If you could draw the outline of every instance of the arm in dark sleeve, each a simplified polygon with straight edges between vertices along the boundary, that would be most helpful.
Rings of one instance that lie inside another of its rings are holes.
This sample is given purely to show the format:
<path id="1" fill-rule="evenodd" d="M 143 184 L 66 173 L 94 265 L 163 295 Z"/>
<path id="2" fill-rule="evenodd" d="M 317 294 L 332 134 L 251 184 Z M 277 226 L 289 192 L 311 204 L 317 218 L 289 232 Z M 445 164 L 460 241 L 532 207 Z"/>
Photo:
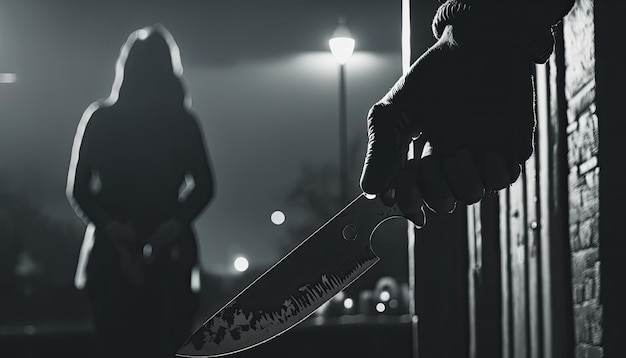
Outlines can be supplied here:
<path id="1" fill-rule="evenodd" d="M 567 15 L 572 8 L 576 0 L 534 0 L 529 2 L 530 9 L 529 12 L 537 18 L 540 26 L 551 26 L 556 24 L 561 21 L 563 17 Z"/>
<path id="2" fill-rule="evenodd" d="M 94 147 L 94 125 L 92 120 L 96 113 L 92 105 L 85 112 L 79 124 L 72 149 L 69 172 L 67 180 L 66 195 L 76 213 L 81 219 L 87 223 L 93 223 L 97 227 L 104 227 L 112 220 L 111 216 L 100 206 L 91 187 L 92 176 L 96 168 L 93 165 L 93 152 L 98 149 Z"/>
<path id="3" fill-rule="evenodd" d="M 553 50 L 555 40 L 552 29 L 572 8 L 575 0 L 500 0 L 496 1 L 488 0 L 446 0 L 439 8 L 434 17 L 432 25 L 433 33 L 439 39 L 448 25 L 454 25 L 455 39 L 466 38 L 480 38 L 483 42 L 503 40 L 516 44 L 527 52 L 535 63 L 545 63 Z"/>
<path id="4" fill-rule="evenodd" d="M 489 8 L 494 9 L 493 16 L 503 16 L 508 18 L 508 21 L 513 21 L 518 19 L 534 26 L 542 27 L 556 25 L 562 18 L 567 15 L 574 5 L 575 0 L 460 0 L 459 2 L 464 3 L 481 8 Z M 440 3 L 445 3 L 445 0 L 439 0 Z M 513 13 L 508 9 L 515 9 Z"/>
<path id="5" fill-rule="evenodd" d="M 192 176 L 194 181 L 194 186 L 191 192 L 184 201 L 180 202 L 180 209 L 175 218 L 182 223 L 191 223 L 205 208 L 214 196 L 214 180 L 207 152 L 201 131 L 194 117 L 190 118 L 192 124 L 187 128 L 190 128 L 186 136 L 186 151 L 187 158 L 183 159 L 187 162 L 187 174 Z"/>

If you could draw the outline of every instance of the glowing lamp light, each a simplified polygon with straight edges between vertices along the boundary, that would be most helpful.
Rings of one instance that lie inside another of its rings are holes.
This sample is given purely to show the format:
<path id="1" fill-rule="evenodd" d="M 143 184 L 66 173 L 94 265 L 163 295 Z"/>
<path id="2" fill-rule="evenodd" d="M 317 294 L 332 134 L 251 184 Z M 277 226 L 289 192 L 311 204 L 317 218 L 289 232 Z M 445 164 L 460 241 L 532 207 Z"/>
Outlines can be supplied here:
<path id="1" fill-rule="evenodd" d="M 17 75 L 14 73 L 0 73 L 0 83 L 7 84 L 15 83 L 17 80 Z"/>
<path id="2" fill-rule="evenodd" d="M 391 297 L 391 294 L 387 291 L 382 291 L 380 294 L 380 300 L 384 302 L 389 301 Z"/>
<path id="3" fill-rule="evenodd" d="M 345 19 L 340 17 L 338 26 L 333 34 L 331 39 L 329 41 L 329 45 L 331 52 L 338 63 L 342 65 L 346 64 L 350 58 L 354 50 L 355 46 L 355 41 L 352 36 L 345 23 Z"/>
<path id="4" fill-rule="evenodd" d="M 199 269 L 195 266 L 192 270 L 191 277 L 191 286 L 192 292 L 196 293 L 200 292 L 201 286 L 201 278 Z"/>
<path id="5" fill-rule="evenodd" d="M 284 223 L 286 218 L 284 213 L 280 211 L 274 211 L 271 215 L 270 220 L 271 218 L 272 223 L 276 225 L 280 225 Z"/>
<path id="6" fill-rule="evenodd" d="M 397 308 L 399 304 L 398 302 L 399 301 L 395 299 L 391 299 L 388 304 L 391 309 L 393 309 Z"/>
<path id="7" fill-rule="evenodd" d="M 239 272 L 243 272 L 247 270 L 249 266 L 249 264 L 248 260 L 244 257 L 239 257 L 235 259 L 234 264 L 234 268 Z"/>
<path id="8" fill-rule="evenodd" d="M 353 307 L 354 303 L 354 301 L 350 298 L 346 298 L 343 303 L 345 308 L 347 309 L 351 309 Z"/>
<path id="9" fill-rule="evenodd" d="M 378 303 L 375 308 L 377 312 L 381 313 L 385 311 L 386 307 L 384 303 Z"/>

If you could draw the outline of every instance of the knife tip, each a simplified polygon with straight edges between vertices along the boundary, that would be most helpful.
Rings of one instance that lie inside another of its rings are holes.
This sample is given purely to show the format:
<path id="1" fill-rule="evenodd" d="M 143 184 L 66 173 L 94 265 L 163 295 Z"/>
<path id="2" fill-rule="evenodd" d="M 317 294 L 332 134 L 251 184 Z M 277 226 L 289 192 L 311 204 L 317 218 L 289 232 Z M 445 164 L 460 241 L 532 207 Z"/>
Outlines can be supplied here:
<path id="1" fill-rule="evenodd" d="M 202 356 L 198 354 L 197 350 L 188 342 L 187 342 L 176 352 L 175 356 L 178 357 L 188 358 L 195 357 L 202 357 Z"/>

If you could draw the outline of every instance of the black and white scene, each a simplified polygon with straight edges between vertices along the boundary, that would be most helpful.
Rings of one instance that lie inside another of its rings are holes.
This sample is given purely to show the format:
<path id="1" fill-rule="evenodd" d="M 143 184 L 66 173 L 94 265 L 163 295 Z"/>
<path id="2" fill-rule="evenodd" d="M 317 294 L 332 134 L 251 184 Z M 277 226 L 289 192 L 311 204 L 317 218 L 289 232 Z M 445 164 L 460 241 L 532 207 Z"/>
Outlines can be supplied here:
<path id="1" fill-rule="evenodd" d="M 626 71 L 626 31 L 619 30 L 626 4 L 620 1 L 566 0 L 149 0 L 100 2 L 72 0 L 0 0 L 0 357 L 129 358 L 222 357 L 381 358 L 626 358 L 625 226 L 626 164 L 623 147 Z"/>

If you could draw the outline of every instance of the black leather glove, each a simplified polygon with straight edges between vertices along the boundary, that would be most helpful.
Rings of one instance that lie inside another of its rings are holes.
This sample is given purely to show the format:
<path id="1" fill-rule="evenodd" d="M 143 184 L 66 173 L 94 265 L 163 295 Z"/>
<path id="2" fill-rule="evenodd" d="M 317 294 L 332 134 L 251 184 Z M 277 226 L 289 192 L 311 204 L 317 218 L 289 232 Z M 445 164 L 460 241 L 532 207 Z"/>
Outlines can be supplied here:
<path id="1" fill-rule="evenodd" d="M 381 195 L 393 187 L 405 213 L 412 214 L 420 207 L 422 199 L 434 211 L 452 211 L 457 200 L 468 205 L 481 199 L 485 190 L 499 190 L 514 182 L 520 174 L 520 164 L 529 158 L 533 150 L 534 110 L 533 105 L 532 60 L 521 47 L 502 41 L 487 42 L 468 38 L 460 42 L 455 40 L 453 27 L 449 25 L 437 43 L 419 58 L 383 99 L 373 106 L 368 115 L 368 146 L 361 178 L 361 186 L 364 193 Z M 429 142 L 429 148 L 417 162 L 403 163 L 411 139 L 418 136 Z M 403 185 L 396 188 L 399 173 Z M 413 188 L 406 188 L 407 183 L 412 183 Z"/>

